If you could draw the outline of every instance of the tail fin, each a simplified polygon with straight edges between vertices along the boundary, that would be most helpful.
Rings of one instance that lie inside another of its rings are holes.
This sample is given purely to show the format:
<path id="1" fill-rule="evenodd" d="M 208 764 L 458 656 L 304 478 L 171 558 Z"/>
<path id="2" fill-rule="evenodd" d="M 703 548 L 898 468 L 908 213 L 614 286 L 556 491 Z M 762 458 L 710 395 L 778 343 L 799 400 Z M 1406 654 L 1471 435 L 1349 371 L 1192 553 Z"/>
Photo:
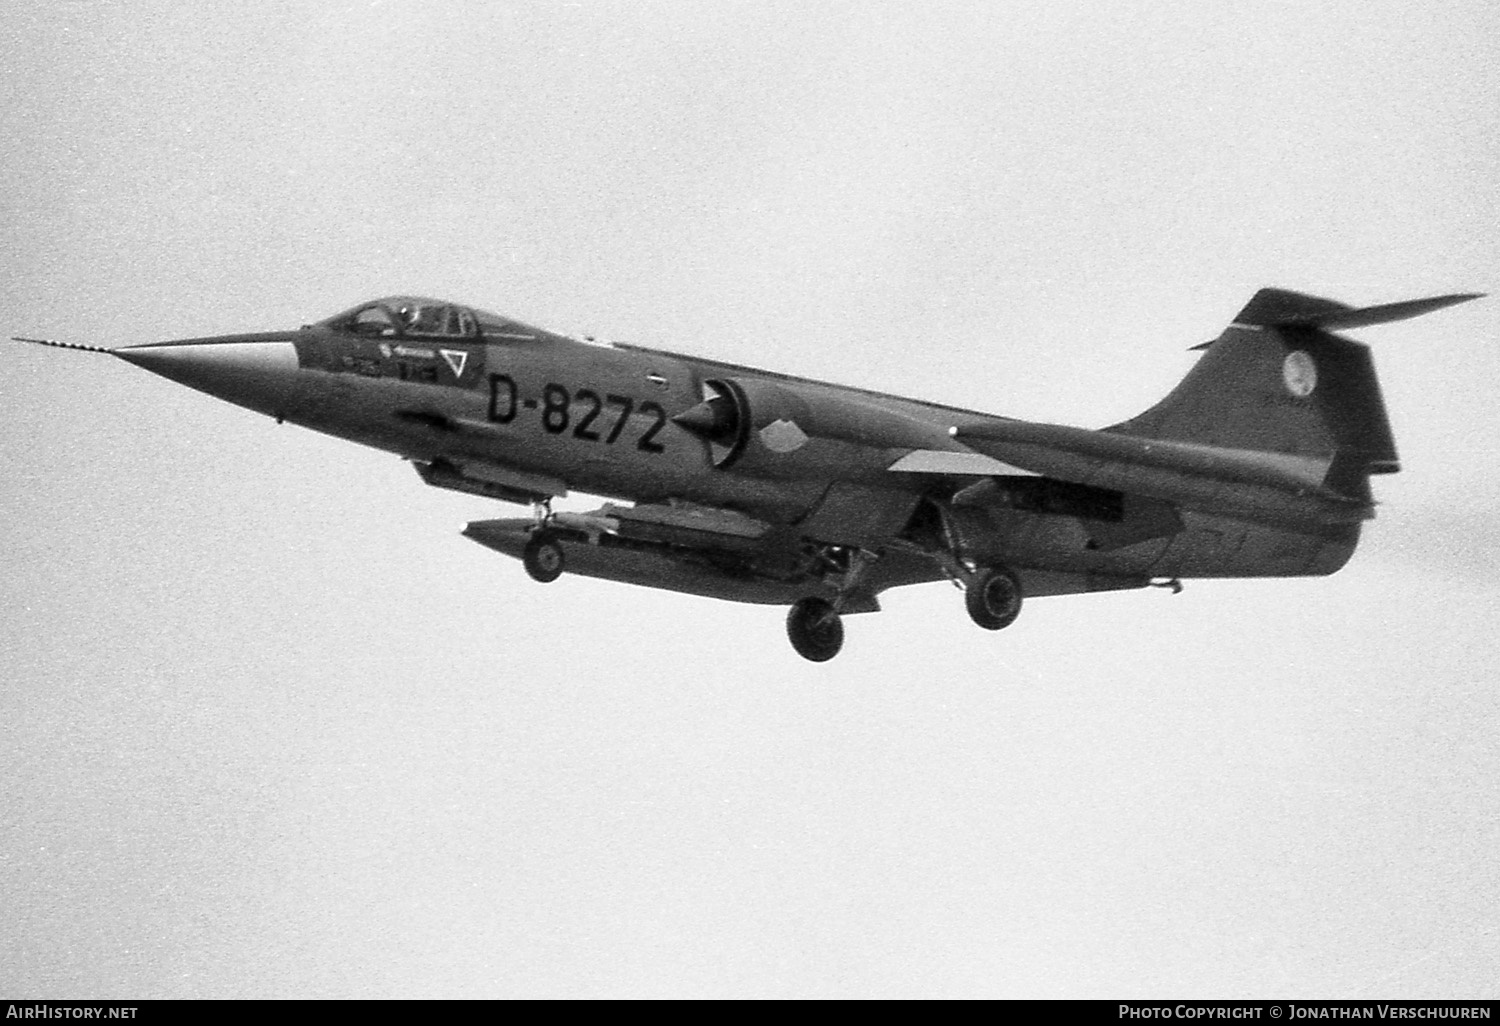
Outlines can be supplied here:
<path id="1" fill-rule="evenodd" d="M 1185 441 L 1237 449 L 1289 454 L 1328 462 L 1325 485 L 1353 498 L 1369 501 L 1368 475 L 1399 471 L 1399 461 L 1369 348 L 1326 330 L 1364 326 L 1408 318 L 1474 298 L 1479 294 L 1451 295 L 1357 309 L 1329 300 L 1280 289 L 1261 289 L 1216 340 L 1194 348 L 1208 350 L 1172 392 L 1141 415 L 1106 430 L 1134 436 Z"/>

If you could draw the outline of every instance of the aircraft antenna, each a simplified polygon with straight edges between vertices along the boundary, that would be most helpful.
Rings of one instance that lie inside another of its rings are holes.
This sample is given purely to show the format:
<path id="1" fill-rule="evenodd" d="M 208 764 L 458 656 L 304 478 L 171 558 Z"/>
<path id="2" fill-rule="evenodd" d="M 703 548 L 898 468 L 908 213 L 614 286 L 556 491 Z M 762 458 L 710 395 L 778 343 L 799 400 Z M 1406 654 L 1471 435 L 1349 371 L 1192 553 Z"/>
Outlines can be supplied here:
<path id="1" fill-rule="evenodd" d="M 17 336 L 12 336 L 11 340 L 51 347 L 109 354 L 113 355 L 116 351 L 110 348 L 77 343 Z"/>

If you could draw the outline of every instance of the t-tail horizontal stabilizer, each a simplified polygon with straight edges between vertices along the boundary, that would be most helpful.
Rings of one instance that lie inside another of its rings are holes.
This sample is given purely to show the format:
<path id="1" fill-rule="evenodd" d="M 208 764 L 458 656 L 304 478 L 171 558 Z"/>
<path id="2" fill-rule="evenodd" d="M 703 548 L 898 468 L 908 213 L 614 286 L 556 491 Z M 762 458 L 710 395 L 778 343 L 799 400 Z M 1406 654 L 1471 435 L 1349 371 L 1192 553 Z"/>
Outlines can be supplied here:
<path id="1" fill-rule="evenodd" d="M 1360 308 L 1287 290 L 1268 288 L 1258 291 L 1216 340 L 1194 348 L 1207 351 L 1175 389 L 1159 403 L 1135 418 L 1105 430 L 1110 433 L 1157 441 L 1290 457 L 1307 464 L 1320 461 L 1326 469 L 1321 488 L 1359 503 L 1372 504 L 1368 476 L 1399 471 L 1399 461 L 1369 347 L 1331 331 L 1406 319 L 1476 298 L 1482 294 L 1455 294 Z"/>
<path id="2" fill-rule="evenodd" d="M 1453 294 L 1359 308 L 1354 308 L 1334 301 L 1281 289 L 1267 288 L 1259 291 L 1235 319 L 1234 327 L 1313 328 L 1331 331 L 1363 327 L 1408 319 L 1482 297 L 1484 293 Z M 1196 350 L 1208 349 L 1215 340 L 1192 348 Z"/>

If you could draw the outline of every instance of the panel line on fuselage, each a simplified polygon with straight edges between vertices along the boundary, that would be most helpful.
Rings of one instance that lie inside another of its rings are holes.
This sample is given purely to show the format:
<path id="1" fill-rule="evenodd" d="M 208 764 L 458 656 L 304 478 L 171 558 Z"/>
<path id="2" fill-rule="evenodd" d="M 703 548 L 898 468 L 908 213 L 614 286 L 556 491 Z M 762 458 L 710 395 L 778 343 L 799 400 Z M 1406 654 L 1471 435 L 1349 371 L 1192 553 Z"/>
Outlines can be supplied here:
<path id="1" fill-rule="evenodd" d="M 818 386 L 919 406 L 935 410 L 1000 420 L 1015 419 L 995 414 L 881 391 L 778 372 L 687 354 L 628 343 L 612 343 L 615 348 L 676 359 L 709 368 L 750 374 L 777 381 Z"/>

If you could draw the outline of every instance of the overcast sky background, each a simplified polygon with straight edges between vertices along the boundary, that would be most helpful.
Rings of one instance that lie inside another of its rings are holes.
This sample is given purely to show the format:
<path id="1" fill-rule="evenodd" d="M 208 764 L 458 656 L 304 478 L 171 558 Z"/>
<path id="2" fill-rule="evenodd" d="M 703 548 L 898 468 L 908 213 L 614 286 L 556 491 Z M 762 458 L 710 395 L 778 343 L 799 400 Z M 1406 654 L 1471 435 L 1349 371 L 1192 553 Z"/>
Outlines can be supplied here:
<path id="1" fill-rule="evenodd" d="M 106 357 L 12 346 L 0 381 L 0 993 L 13 997 L 454 996 L 1500 997 L 1500 527 L 1500 303 L 1493 299 L 1354 334 L 1374 345 L 1406 471 L 1375 482 L 1384 507 L 1351 565 L 1335 577 L 1036 601 L 1001 635 L 975 629 L 947 585 L 887 593 L 883 614 L 850 618 L 842 656 L 813 666 L 785 643 L 782 612 L 568 577 L 547 588 L 457 533 L 465 522 L 519 509 L 425 488 L 402 461 L 238 409 Z M 1097 427 L 1136 414 L 1172 386 L 1257 287 L 1274 283 L 1361 304 L 1500 287 L 1500 7 L 1485 0 L 1319 3 L 632 3 L 20 3 L 0 11 L 1 331 L 110 345 L 294 326 L 392 291 L 445 296 L 534 322 L 1025 417 Z"/>

